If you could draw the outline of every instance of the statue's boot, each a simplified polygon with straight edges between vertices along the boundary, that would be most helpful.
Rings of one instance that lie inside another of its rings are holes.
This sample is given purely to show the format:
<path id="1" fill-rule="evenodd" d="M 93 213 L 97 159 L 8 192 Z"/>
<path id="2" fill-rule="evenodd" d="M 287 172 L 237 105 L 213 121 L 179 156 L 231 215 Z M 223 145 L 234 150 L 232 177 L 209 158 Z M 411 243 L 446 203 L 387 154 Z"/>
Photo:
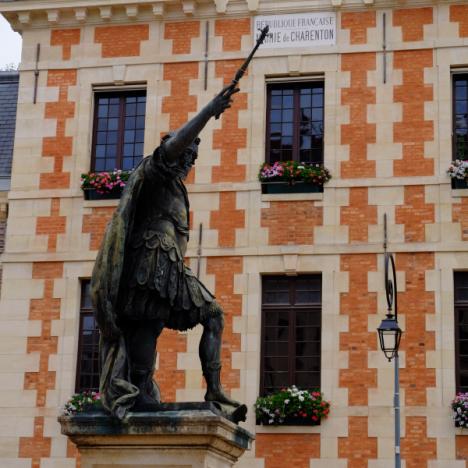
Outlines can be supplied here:
<path id="1" fill-rule="evenodd" d="M 220 363 L 214 363 L 210 364 L 207 364 L 203 370 L 203 374 L 205 378 L 207 385 L 207 391 L 204 397 L 205 401 L 211 401 L 218 402 L 225 405 L 229 405 L 235 407 L 241 406 L 241 404 L 235 400 L 231 399 L 224 391 L 221 384 L 220 377 L 221 371 L 221 367 Z"/>
<path id="2" fill-rule="evenodd" d="M 139 391 L 133 410 L 138 411 L 143 411 L 145 410 L 150 411 L 155 409 L 160 404 L 160 393 L 158 385 L 152 380 L 153 372 L 153 368 L 140 368 L 138 369 L 133 369 L 131 373 L 131 379 L 133 384 L 138 387 Z"/>

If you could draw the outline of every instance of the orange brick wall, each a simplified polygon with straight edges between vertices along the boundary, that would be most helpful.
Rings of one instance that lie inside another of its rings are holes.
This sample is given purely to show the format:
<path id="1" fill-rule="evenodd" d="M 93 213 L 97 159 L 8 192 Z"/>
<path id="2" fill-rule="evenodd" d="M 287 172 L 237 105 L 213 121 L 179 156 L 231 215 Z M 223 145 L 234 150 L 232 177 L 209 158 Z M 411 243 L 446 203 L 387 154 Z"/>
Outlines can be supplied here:
<path id="1" fill-rule="evenodd" d="M 349 146 L 349 161 L 341 162 L 341 178 L 348 178 L 375 177 L 375 161 L 367 160 L 367 144 L 376 143 L 376 128 L 375 124 L 367 122 L 367 105 L 376 103 L 375 88 L 368 86 L 367 76 L 369 71 L 376 70 L 376 53 L 359 54 L 361 53 L 341 55 L 341 71 L 350 73 L 350 87 L 341 90 L 341 104 L 349 107 L 349 123 L 341 125 L 341 144 Z"/>
<path id="2" fill-rule="evenodd" d="M 434 160 L 428 158 L 425 151 L 424 143 L 434 140 L 433 122 L 424 118 L 425 101 L 433 101 L 433 86 L 424 83 L 424 69 L 433 66 L 433 50 L 428 50 L 406 51 L 395 51 L 394 56 L 394 68 L 402 71 L 403 76 L 402 85 L 394 85 L 394 102 L 401 103 L 403 112 L 402 121 L 393 123 L 393 131 L 394 143 L 402 143 L 402 159 L 394 160 L 394 176 L 425 176 L 434 174 Z"/>
<path id="3" fill-rule="evenodd" d="M 59 96 L 58 101 L 46 103 L 44 117 L 47 119 L 56 119 L 56 135 L 52 137 L 44 137 L 42 147 L 42 156 L 46 158 L 53 158 L 54 163 L 52 172 L 40 174 L 40 189 L 68 188 L 70 185 L 70 173 L 63 170 L 64 157 L 72 157 L 73 143 L 73 138 L 70 136 L 66 136 L 66 124 L 68 119 L 72 119 L 75 115 L 75 102 L 69 100 L 68 95 L 68 87 L 77 85 L 77 72 L 73 69 L 65 70 L 49 70 L 47 76 L 47 87 L 58 87 L 59 91 Z"/>
<path id="4" fill-rule="evenodd" d="M 312 201 L 300 201 L 292 203 L 288 202 L 276 202 L 272 201 L 269 208 L 261 208 L 261 226 L 267 228 L 269 233 L 269 245 L 314 244 L 314 227 L 323 225 L 323 208 L 316 206 L 316 202 Z"/>
<path id="5" fill-rule="evenodd" d="M 286 465 L 295 468 L 310 468 L 310 458 L 320 458 L 320 438 L 319 434 L 302 434 L 256 434 L 255 453 L 258 458 L 264 458 L 264 468 L 284 468 Z"/>
<path id="6" fill-rule="evenodd" d="M 221 247 L 235 247 L 235 238 L 236 228 L 245 228 L 245 210 L 241 209 L 236 209 L 236 192 L 220 192 L 220 205 L 218 211 L 211 211 L 210 224 L 210 229 L 218 229 L 218 245 Z"/>
<path id="7" fill-rule="evenodd" d="M 172 54 L 189 54 L 191 51 L 191 41 L 192 39 L 200 36 L 200 21 L 181 21 L 183 22 L 166 23 L 164 33 L 164 38 L 169 39 L 173 41 L 172 48 Z"/>
<path id="8" fill-rule="evenodd" d="M 367 242 L 368 238 L 368 229 L 369 225 L 377 224 L 377 207 L 374 205 L 369 205 L 368 194 L 368 189 L 365 187 L 356 187 L 349 190 L 349 206 L 343 207 L 341 209 L 341 220 L 340 224 L 349 226 L 349 242 Z"/>
<path id="9" fill-rule="evenodd" d="M 341 271 L 349 273 L 349 292 L 341 294 L 341 304 L 340 313 L 348 317 L 348 331 L 340 333 L 340 350 L 348 352 L 348 368 L 340 370 L 339 386 L 348 389 L 348 405 L 368 405 L 368 389 L 377 387 L 377 370 L 368 368 L 368 352 L 377 349 L 377 336 L 375 332 L 368 332 L 368 316 L 377 313 L 377 300 L 376 293 L 368 292 L 368 272 L 377 270 L 377 256 L 373 254 L 358 254 L 354 255 L 341 255 Z"/>
<path id="10" fill-rule="evenodd" d="M 433 23 L 433 10 L 431 6 L 427 8 L 421 8 L 396 10 L 393 15 L 393 25 L 397 27 L 401 27 L 402 35 L 403 42 L 416 41 L 420 41 L 424 39 L 424 25 L 429 25 Z"/>
<path id="11" fill-rule="evenodd" d="M 102 45 L 101 54 L 103 58 L 129 57 L 140 55 L 141 46 L 141 42 L 149 40 L 149 25 L 145 24 L 139 24 L 137 25 L 110 26 L 96 27 L 94 37 L 95 43 Z"/>
<path id="12" fill-rule="evenodd" d="M 243 110 L 247 108 L 247 94 L 241 91 L 235 95 L 235 99 L 229 112 L 225 112 L 221 117 L 221 129 L 213 131 L 213 149 L 221 151 L 220 166 L 213 166 L 212 171 L 212 182 L 237 182 L 245 180 L 246 174 L 246 169 L 245 165 L 238 162 L 238 150 L 246 147 L 247 141 L 247 129 L 239 127 L 239 111 Z M 229 84 L 243 61 L 239 60 L 229 60 L 225 61 L 217 61 L 215 65 L 215 70 L 216 77 L 223 78 L 224 85 Z"/>
<path id="13" fill-rule="evenodd" d="M 362 416 L 354 416 L 349 418 L 349 435 L 347 438 L 341 437 L 338 438 L 338 450 L 339 458 L 343 458 L 348 460 L 348 468 L 362 468 L 368 466 L 368 461 L 377 458 L 378 451 L 377 448 L 377 437 L 369 437 L 368 430 L 368 417 Z"/>
<path id="14" fill-rule="evenodd" d="M 341 15 L 341 28 L 345 30 L 350 29 L 350 44 L 363 44 L 367 43 L 367 32 L 368 28 L 376 28 L 376 13 L 373 11 L 368 11 L 366 12 L 343 12 Z"/>
<path id="15" fill-rule="evenodd" d="M 225 389 L 230 390 L 240 387 L 240 370 L 232 368 L 232 353 L 240 351 L 241 339 L 240 334 L 233 331 L 233 325 L 234 317 L 240 316 L 242 311 L 242 295 L 234 293 L 234 275 L 243 273 L 243 259 L 240 257 L 208 257 L 206 274 L 215 276 L 215 286 L 214 293 L 217 300 L 223 308 L 225 316 L 225 326 L 223 335 L 221 360 L 223 365 L 221 377 L 222 382 Z"/>
<path id="16" fill-rule="evenodd" d="M 61 30 L 55 30 L 51 31 L 51 46 L 62 46 L 62 61 L 70 60 L 71 56 L 71 47 L 80 44 L 81 30 L 79 29 L 65 29 Z"/>
<path id="17" fill-rule="evenodd" d="M 450 21 L 458 23 L 458 31 L 459 37 L 468 37 L 468 5 L 450 5 Z"/>
<path id="18" fill-rule="evenodd" d="M 32 279 L 43 281 L 43 297 L 39 299 L 31 299 L 29 319 L 33 321 L 37 320 L 41 322 L 41 335 L 28 337 L 27 344 L 27 353 L 39 355 L 39 371 L 25 373 L 24 380 L 24 389 L 36 391 L 36 407 L 43 409 L 46 405 L 47 391 L 55 389 L 56 381 L 56 372 L 49 370 L 49 357 L 57 352 L 58 337 L 51 334 L 52 321 L 60 319 L 61 300 L 54 297 L 54 281 L 63 277 L 63 262 L 57 262 L 33 263 Z M 44 416 L 35 416 L 34 421 L 34 433 L 32 437 L 20 437 L 18 458 L 31 458 L 31 468 L 39 468 L 41 458 L 51 457 L 51 438 L 44 433 Z"/>

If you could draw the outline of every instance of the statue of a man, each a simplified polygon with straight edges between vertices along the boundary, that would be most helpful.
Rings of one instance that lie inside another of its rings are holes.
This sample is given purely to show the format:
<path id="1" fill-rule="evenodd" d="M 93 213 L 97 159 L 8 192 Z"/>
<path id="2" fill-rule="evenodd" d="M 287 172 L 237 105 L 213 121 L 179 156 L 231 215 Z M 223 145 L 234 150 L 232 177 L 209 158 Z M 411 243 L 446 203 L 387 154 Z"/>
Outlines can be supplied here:
<path id="1" fill-rule="evenodd" d="M 205 400 L 236 407 L 240 404 L 226 396 L 220 382 L 221 364 L 220 360 L 222 331 L 224 326 L 223 311 L 213 296 L 184 263 L 189 233 L 189 203 L 186 189 L 182 181 L 187 176 L 197 157 L 199 140 L 198 135 L 211 117 L 218 116 L 230 107 L 232 95 L 240 90 L 234 86 L 228 86 L 193 118 L 175 132 L 166 135 L 154 153 L 141 162 L 131 175 L 112 220 L 108 226 L 95 265 L 92 278 L 92 297 L 101 334 L 100 352 L 101 366 L 100 392 L 104 407 L 122 419 L 128 409 L 145 409 L 160 402 L 159 388 L 153 380 L 157 340 L 164 327 L 182 331 L 201 324 L 204 328 L 199 347 L 199 353 L 203 372 L 207 385 Z"/>

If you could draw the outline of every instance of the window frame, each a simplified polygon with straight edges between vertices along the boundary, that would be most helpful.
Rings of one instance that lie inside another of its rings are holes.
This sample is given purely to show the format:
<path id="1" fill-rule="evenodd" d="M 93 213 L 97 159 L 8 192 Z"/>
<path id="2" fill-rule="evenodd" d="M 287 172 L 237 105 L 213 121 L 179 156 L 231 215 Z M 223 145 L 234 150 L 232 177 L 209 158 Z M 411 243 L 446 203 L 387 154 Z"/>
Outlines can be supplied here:
<path id="1" fill-rule="evenodd" d="M 97 336 L 99 337 L 99 333 L 94 315 L 94 310 L 92 305 L 86 305 L 86 291 L 89 291 L 90 279 L 82 279 L 80 282 L 80 299 L 79 322 L 79 329 L 76 368 L 75 383 L 75 392 L 78 393 L 88 390 L 98 391 L 98 387 L 88 388 L 81 387 L 81 383 L 80 381 L 83 374 L 82 370 L 84 359 L 83 360 L 84 342 L 84 318 L 90 316 L 94 318 L 94 322 L 96 326 L 95 331 L 97 330 Z M 98 356 L 97 365 L 98 367 L 97 372 L 93 372 L 89 375 L 97 375 L 99 380 L 99 355 Z M 97 347 L 94 346 L 99 354 L 99 339 L 97 341 Z"/>
<path id="2" fill-rule="evenodd" d="M 269 310 L 288 310 L 288 386 L 295 385 L 296 363 L 297 354 L 296 347 L 298 342 L 297 337 L 297 311 L 311 310 L 312 313 L 318 313 L 318 326 L 319 330 L 318 351 L 317 359 L 319 364 L 318 379 L 318 383 L 308 389 L 320 388 L 321 384 L 321 379 L 322 337 L 322 303 L 323 285 L 321 272 L 313 274 L 300 274 L 296 276 L 278 275 L 262 275 L 261 280 L 261 333 L 260 362 L 260 395 L 264 396 L 268 394 L 265 384 L 265 373 L 266 343 L 267 345 L 266 334 L 266 315 Z M 282 303 L 274 304 L 266 304 L 264 299 L 266 290 L 265 283 L 268 279 L 287 279 L 289 283 L 289 304 Z M 298 278 L 307 280 L 309 278 L 318 282 L 320 287 L 320 303 L 296 304 L 297 282 Z"/>
<path id="3" fill-rule="evenodd" d="M 465 100 L 468 108 L 468 70 L 461 70 L 452 74 L 452 160 L 458 159 L 457 155 L 456 132 L 456 114 L 457 116 L 456 107 L 456 101 L 457 103 L 456 94 L 456 84 L 457 80 L 466 80 L 467 84 L 467 96 Z M 468 160 L 468 150 L 465 156 Z"/>
<path id="4" fill-rule="evenodd" d="M 271 112 L 272 108 L 271 99 L 271 92 L 273 89 L 292 88 L 296 90 L 310 86 L 312 88 L 317 88 L 321 87 L 323 93 L 322 114 L 322 131 L 321 154 L 320 161 L 310 161 L 314 163 L 324 164 L 325 134 L 325 81 L 324 77 L 318 77 L 309 79 L 268 81 L 266 84 L 266 112 L 265 135 L 265 162 L 272 164 L 275 162 L 271 156 Z M 295 91 L 293 95 L 293 129 L 292 160 L 299 162 L 303 162 L 300 158 L 300 93 Z"/>
<path id="5" fill-rule="evenodd" d="M 147 99 L 147 92 L 146 88 L 136 88 L 132 87 L 116 90 L 110 90 L 97 88 L 93 90 L 93 108 L 92 131 L 90 170 L 96 172 L 102 172 L 109 171 L 109 169 L 104 169 L 100 170 L 96 169 L 96 151 L 98 132 L 98 115 L 99 111 L 98 98 L 102 97 L 106 97 L 110 98 L 115 97 L 119 97 L 119 120 L 117 142 L 117 153 L 115 157 L 115 161 L 114 168 L 119 169 L 123 169 L 123 152 L 125 128 L 124 126 L 125 116 L 124 112 L 125 106 L 125 98 L 129 96 L 146 96 L 145 115 L 145 126 L 143 131 L 146 131 Z M 141 156 L 144 157 L 144 152 Z"/>

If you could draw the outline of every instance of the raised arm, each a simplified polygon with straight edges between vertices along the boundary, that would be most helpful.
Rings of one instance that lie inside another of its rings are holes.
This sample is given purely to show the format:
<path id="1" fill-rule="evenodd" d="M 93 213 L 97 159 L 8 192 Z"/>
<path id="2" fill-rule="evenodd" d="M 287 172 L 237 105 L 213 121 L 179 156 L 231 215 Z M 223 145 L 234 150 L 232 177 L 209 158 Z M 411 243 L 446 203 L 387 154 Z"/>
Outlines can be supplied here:
<path id="1" fill-rule="evenodd" d="M 231 106 L 232 101 L 231 96 L 239 91 L 237 87 L 230 85 L 226 87 L 216 96 L 194 117 L 176 131 L 174 136 L 164 141 L 162 145 L 164 149 L 166 160 L 169 164 L 176 164 L 179 158 L 187 147 L 192 143 L 204 127 L 211 117 L 218 116 Z"/>

